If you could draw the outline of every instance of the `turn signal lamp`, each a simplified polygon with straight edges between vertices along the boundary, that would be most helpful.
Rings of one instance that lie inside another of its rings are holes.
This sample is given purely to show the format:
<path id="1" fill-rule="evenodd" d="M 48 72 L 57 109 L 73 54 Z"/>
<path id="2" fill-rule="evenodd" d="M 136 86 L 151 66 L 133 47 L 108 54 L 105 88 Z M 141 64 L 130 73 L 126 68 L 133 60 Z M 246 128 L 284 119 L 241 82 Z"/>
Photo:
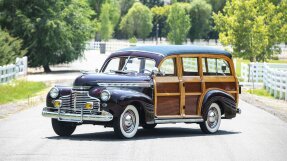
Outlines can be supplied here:
<path id="1" fill-rule="evenodd" d="M 54 107 L 56 108 L 60 108 L 62 105 L 62 101 L 60 100 L 55 100 L 54 103 Z"/>
<path id="2" fill-rule="evenodd" d="M 93 109 L 93 102 L 87 102 L 85 105 L 85 109 Z"/>

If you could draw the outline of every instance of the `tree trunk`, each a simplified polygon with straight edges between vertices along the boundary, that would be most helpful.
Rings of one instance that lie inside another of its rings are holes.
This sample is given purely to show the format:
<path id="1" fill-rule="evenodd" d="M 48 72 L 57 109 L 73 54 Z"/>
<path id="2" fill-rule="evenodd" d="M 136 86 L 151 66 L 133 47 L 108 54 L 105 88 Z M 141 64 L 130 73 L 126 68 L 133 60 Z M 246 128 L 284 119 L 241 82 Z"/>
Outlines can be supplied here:
<path id="1" fill-rule="evenodd" d="M 50 65 L 43 65 L 44 71 L 46 73 L 50 73 L 51 71 L 50 67 L 48 66 Z"/>

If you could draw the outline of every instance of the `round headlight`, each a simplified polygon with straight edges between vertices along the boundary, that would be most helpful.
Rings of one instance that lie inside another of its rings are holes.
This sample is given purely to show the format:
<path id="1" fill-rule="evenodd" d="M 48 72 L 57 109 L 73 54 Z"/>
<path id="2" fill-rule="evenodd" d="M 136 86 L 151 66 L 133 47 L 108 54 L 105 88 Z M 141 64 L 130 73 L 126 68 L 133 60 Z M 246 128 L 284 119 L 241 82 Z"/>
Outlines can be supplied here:
<path id="1" fill-rule="evenodd" d="M 103 90 L 100 95 L 102 101 L 108 101 L 109 100 L 111 95 L 109 91 L 107 90 Z"/>
<path id="2" fill-rule="evenodd" d="M 53 87 L 50 91 L 49 93 L 51 98 L 55 98 L 58 97 L 59 93 L 59 89 L 55 87 Z"/>

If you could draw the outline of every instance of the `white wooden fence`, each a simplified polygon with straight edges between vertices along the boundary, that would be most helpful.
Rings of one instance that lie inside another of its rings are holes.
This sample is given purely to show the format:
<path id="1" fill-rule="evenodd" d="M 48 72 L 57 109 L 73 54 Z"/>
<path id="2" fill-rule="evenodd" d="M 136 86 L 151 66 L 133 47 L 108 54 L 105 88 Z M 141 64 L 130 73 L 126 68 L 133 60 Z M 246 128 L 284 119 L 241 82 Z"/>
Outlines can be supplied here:
<path id="1" fill-rule="evenodd" d="M 275 98 L 287 100 L 287 64 L 283 64 L 263 63 L 257 63 L 243 64 L 242 62 L 241 67 L 241 78 L 243 78 L 245 82 L 253 82 L 257 83 L 261 82 L 270 94 L 272 94 Z"/>
<path id="2" fill-rule="evenodd" d="M 124 40 L 116 40 L 114 39 L 107 42 L 105 42 L 106 46 L 106 50 L 112 52 L 120 49 L 129 47 L 134 46 L 154 45 L 166 45 L 170 44 L 169 42 L 165 40 L 156 42 L 157 41 L 146 40 L 148 41 L 139 41 L 136 43 L 129 43 L 128 41 Z M 193 42 L 188 42 L 184 44 L 195 45 L 200 45 L 213 46 L 221 48 L 223 48 L 223 47 L 220 43 L 215 40 L 206 41 L 204 40 L 197 40 Z M 87 43 L 86 44 L 86 50 L 99 50 L 100 43 L 104 43 L 103 42 L 95 41 L 91 41 Z"/>
<path id="3" fill-rule="evenodd" d="M 0 83 L 3 83 L 8 82 L 18 76 L 25 75 L 27 74 L 27 62 L 28 60 L 26 56 L 22 58 L 16 58 L 15 64 L 11 64 L 3 66 L 0 66 Z"/>

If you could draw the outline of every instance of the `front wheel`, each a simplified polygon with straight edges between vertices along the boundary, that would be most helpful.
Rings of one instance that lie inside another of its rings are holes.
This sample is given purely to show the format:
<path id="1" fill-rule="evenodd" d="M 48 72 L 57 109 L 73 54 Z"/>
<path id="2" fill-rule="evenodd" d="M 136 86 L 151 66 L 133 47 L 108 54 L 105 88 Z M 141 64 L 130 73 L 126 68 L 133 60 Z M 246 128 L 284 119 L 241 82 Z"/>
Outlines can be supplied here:
<path id="1" fill-rule="evenodd" d="M 119 118 L 115 118 L 114 123 L 114 131 L 118 137 L 119 136 L 121 138 L 128 139 L 134 137 L 137 132 L 139 125 L 139 115 L 138 111 L 135 106 L 131 105 L 128 105 L 123 112 Z"/>
<path id="2" fill-rule="evenodd" d="M 59 121 L 56 119 L 52 119 L 52 126 L 56 134 L 60 136 L 69 136 L 74 132 L 76 128 L 76 124 L 74 123 Z"/>
<path id="3" fill-rule="evenodd" d="M 205 120 L 204 122 L 200 123 L 200 127 L 203 132 L 209 134 L 211 134 L 217 132 L 219 128 L 221 121 L 221 111 L 219 105 L 216 103 L 206 103 L 210 105 L 206 107 L 205 106 L 203 112 Z"/>

